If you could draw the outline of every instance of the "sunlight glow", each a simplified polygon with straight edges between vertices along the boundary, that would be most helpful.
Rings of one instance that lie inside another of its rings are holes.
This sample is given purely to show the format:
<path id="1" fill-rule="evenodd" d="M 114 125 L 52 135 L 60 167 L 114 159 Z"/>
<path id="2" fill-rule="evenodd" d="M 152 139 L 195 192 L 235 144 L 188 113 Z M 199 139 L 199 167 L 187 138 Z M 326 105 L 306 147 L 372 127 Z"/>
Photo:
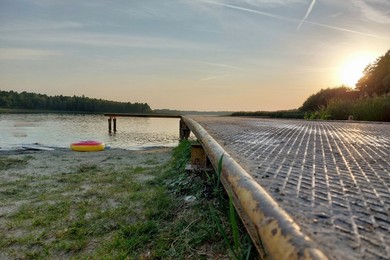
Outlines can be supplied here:
<path id="1" fill-rule="evenodd" d="M 359 79 L 363 76 L 363 71 L 366 67 L 368 65 L 374 61 L 376 56 L 375 55 L 365 54 L 355 54 L 355 55 L 348 57 L 340 67 L 339 72 L 339 77 L 342 84 L 354 88 Z"/>

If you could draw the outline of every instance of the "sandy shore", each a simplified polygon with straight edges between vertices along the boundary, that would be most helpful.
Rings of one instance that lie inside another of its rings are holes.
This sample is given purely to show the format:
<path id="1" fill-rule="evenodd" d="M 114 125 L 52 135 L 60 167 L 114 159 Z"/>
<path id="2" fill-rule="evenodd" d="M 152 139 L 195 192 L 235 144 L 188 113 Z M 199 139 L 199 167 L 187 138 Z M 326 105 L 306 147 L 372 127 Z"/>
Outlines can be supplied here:
<path id="1" fill-rule="evenodd" d="M 5 169 L 0 168 L 1 172 L 0 181 L 22 175 L 52 175 L 72 172 L 82 165 L 95 165 L 103 169 L 108 169 L 116 171 L 132 167 L 148 167 L 151 159 L 157 164 L 166 162 L 170 158 L 171 154 L 172 148 L 159 148 L 135 151 L 120 149 L 110 149 L 99 152 L 75 152 L 65 148 L 62 148 L 51 151 L 36 151 L 22 150 L 0 151 L 0 157 L 3 161 L 6 158 L 25 161 L 23 164 Z"/>

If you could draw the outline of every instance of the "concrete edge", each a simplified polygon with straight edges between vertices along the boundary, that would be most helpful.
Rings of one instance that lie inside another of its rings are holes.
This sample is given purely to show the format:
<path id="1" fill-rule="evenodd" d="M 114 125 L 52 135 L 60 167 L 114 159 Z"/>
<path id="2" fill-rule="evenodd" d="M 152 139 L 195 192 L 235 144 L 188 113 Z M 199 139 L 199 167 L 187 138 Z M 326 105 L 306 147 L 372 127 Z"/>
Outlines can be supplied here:
<path id="1" fill-rule="evenodd" d="M 194 120 L 188 117 L 181 117 L 184 122 L 200 141 L 215 169 L 217 169 L 219 160 L 223 154 L 221 181 L 228 192 L 233 195 L 236 208 L 246 227 L 259 253 L 264 257 L 274 259 L 328 259 L 324 254 L 310 238 L 301 232 L 300 228 L 294 221 L 278 204 L 238 163 L 213 139 L 201 125 Z"/>

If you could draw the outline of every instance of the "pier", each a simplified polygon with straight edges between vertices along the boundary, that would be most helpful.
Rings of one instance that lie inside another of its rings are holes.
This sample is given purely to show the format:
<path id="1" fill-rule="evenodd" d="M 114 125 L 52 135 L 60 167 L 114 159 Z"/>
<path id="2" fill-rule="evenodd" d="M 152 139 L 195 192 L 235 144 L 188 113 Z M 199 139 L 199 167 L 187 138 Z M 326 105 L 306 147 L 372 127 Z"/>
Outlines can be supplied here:
<path id="1" fill-rule="evenodd" d="M 261 256 L 272 259 L 390 259 L 390 123 L 370 123 L 323 121 L 285 120 L 226 117 L 191 117 L 183 116 L 180 128 L 192 132 L 201 143 L 215 169 L 219 160 L 223 154 L 221 181 L 228 193 L 233 195 L 235 206 Z"/>
<path id="2" fill-rule="evenodd" d="M 219 160 L 223 155 L 221 181 L 226 191 L 232 195 L 235 207 L 261 257 L 267 259 L 390 259 L 390 124 L 347 121 L 327 121 L 285 120 L 261 118 L 190 116 L 151 114 L 105 114 L 109 119 L 109 132 L 112 120 L 116 131 L 116 117 L 139 117 L 180 118 L 179 131 L 181 140 L 188 139 L 191 132 L 197 138 L 213 167 L 217 170 Z"/>
<path id="3" fill-rule="evenodd" d="M 111 134 L 112 130 L 115 132 L 117 131 L 117 117 L 133 117 L 152 118 L 181 118 L 181 116 L 176 114 L 145 114 L 127 113 L 106 113 L 103 115 L 108 117 L 108 130 Z M 113 125 L 113 130 L 112 128 Z"/>

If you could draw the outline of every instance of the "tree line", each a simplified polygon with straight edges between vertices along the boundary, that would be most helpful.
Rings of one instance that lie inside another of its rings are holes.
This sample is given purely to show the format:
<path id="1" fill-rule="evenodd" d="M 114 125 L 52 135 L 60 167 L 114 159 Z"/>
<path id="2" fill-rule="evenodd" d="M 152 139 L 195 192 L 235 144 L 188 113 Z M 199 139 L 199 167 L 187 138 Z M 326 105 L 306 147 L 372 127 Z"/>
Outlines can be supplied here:
<path id="1" fill-rule="evenodd" d="M 144 113 L 151 112 L 150 106 L 146 103 L 141 103 L 119 102 L 100 99 L 90 98 L 84 96 L 64 96 L 62 95 L 50 96 L 43 94 L 24 92 L 19 93 L 14 91 L 0 91 L 0 108 L 9 109 L 20 109 L 43 110 L 69 111 L 80 112 L 89 112 L 96 113 L 94 112 L 128 113 Z"/>
<path id="2" fill-rule="evenodd" d="M 305 113 L 305 118 L 310 119 L 329 119 L 344 120 L 350 118 L 355 120 L 376 121 L 390 121 L 390 49 L 384 55 L 377 58 L 376 61 L 366 67 L 363 72 L 363 76 L 357 81 L 355 90 L 344 86 L 334 88 L 322 89 L 318 92 L 310 96 L 299 109 Z"/>
<path id="3" fill-rule="evenodd" d="M 363 75 L 356 84 L 356 89 L 352 89 L 348 87 L 344 86 L 333 88 L 322 89 L 318 92 L 310 96 L 299 109 L 306 112 L 315 111 L 322 107 L 327 106 L 330 101 L 336 99 L 350 101 L 361 99 L 367 99 L 380 96 L 387 96 L 390 92 L 390 49 L 386 54 L 380 57 L 374 62 L 366 67 L 363 72 Z"/>
<path id="4" fill-rule="evenodd" d="M 351 118 L 356 120 L 377 121 L 390 121 L 390 49 L 384 55 L 377 58 L 376 61 L 366 67 L 363 72 L 363 76 L 357 81 L 355 89 L 344 86 L 333 88 L 322 89 L 318 92 L 308 97 L 299 109 L 269 112 L 264 111 L 252 112 L 237 112 L 232 114 L 235 116 L 259 116 L 279 118 L 295 118 L 318 119 L 327 119 L 344 120 Z"/>

